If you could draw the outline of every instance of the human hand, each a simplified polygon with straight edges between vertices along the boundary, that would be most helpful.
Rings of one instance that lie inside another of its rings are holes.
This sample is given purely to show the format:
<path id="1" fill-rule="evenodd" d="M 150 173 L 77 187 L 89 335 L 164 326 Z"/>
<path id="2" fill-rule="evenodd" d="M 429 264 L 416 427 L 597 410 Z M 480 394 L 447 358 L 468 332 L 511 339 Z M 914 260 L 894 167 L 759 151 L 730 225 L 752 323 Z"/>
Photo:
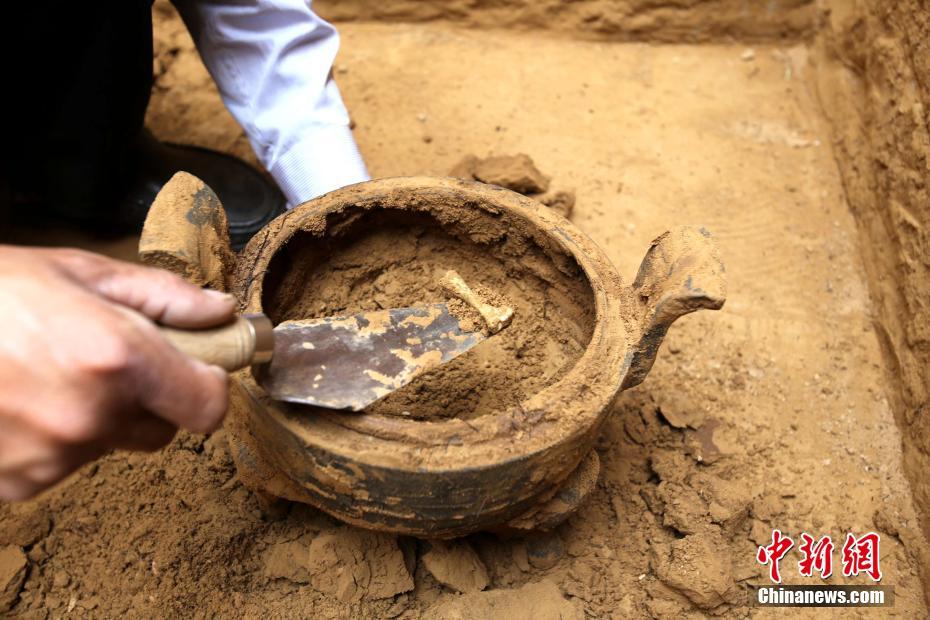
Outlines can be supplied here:
<path id="1" fill-rule="evenodd" d="M 0 499 L 13 500 L 30 497 L 112 448 L 154 451 L 171 440 L 178 426 L 196 432 L 211 432 L 220 422 L 227 408 L 227 375 L 222 369 L 204 364 L 175 350 L 159 333 L 153 321 L 180 328 L 200 328 L 224 323 L 232 318 L 236 306 L 231 296 L 198 288 L 167 272 L 114 260 L 79 250 L 18 248 L 0 245 Z"/>

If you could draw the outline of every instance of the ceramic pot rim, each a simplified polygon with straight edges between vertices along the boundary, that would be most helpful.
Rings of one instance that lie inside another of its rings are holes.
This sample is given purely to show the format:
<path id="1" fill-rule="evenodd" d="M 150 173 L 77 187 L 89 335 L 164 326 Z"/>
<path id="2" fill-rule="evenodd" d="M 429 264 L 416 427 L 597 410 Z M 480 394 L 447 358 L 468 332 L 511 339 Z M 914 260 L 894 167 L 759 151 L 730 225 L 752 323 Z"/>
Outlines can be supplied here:
<path id="1" fill-rule="evenodd" d="M 352 452 L 354 457 L 375 466 L 383 463 L 396 468 L 406 464 L 421 471 L 425 462 L 431 471 L 461 466 L 460 448 L 468 448 L 471 466 L 494 465 L 503 459 L 522 458 L 564 442 L 572 443 L 594 432 L 620 389 L 629 366 L 633 329 L 630 294 L 604 252 L 573 224 L 539 203 L 507 189 L 454 179 L 427 177 L 399 177 L 371 181 L 342 188 L 301 205 L 276 219 L 251 240 L 243 254 L 249 261 L 240 260 L 235 291 L 248 313 L 262 311 L 262 279 L 253 275 L 265 273 L 274 255 L 296 234 L 319 227 L 328 215 L 352 206 L 375 210 L 381 204 L 416 195 L 427 203 L 441 197 L 493 212 L 504 212 L 541 232 L 561 251 L 572 257 L 584 274 L 591 289 L 594 305 L 593 331 L 584 352 L 562 378 L 513 407 L 466 421 L 457 419 L 431 421 L 319 410 L 308 416 L 306 408 L 263 400 L 267 415 L 309 444 L 318 444 L 338 453 Z M 515 422 L 531 423 L 518 449 L 513 448 Z M 253 395 L 262 392 L 249 377 L 240 377 Z"/>

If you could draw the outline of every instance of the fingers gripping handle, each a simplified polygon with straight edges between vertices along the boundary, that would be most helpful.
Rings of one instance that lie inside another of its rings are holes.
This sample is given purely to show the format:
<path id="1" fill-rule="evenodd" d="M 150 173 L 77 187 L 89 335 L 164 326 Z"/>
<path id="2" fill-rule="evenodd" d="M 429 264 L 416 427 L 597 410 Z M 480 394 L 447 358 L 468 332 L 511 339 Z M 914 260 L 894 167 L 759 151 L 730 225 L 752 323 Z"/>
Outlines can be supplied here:
<path id="1" fill-rule="evenodd" d="M 654 240 L 641 265 L 632 289 L 638 307 L 641 330 L 638 341 L 634 346 L 630 367 L 624 379 L 623 389 L 633 387 L 642 382 L 652 367 L 659 347 L 672 323 L 681 316 L 702 309 L 720 309 L 726 300 L 726 283 L 725 270 L 715 243 L 706 229 L 697 227 L 681 227 L 665 233 Z"/>
<path id="2" fill-rule="evenodd" d="M 184 330 L 160 326 L 159 330 L 170 343 L 184 353 L 209 364 L 220 366 L 228 371 L 234 371 L 251 365 L 270 361 L 274 344 L 273 327 L 269 319 L 263 314 L 239 316 L 235 321 L 220 327 L 196 330 Z"/>

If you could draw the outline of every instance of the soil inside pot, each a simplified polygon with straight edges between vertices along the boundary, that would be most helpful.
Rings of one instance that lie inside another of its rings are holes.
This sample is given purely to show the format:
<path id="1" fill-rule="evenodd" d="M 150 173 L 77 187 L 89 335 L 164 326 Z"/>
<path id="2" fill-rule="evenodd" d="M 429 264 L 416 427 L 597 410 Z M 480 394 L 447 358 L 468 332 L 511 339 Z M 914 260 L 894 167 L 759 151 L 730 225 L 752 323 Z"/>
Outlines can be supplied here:
<path id="1" fill-rule="evenodd" d="M 339 225 L 330 225 L 324 238 L 309 232 L 298 233 L 273 260 L 265 279 L 263 306 L 275 322 L 397 307 L 421 305 L 448 300 L 438 281 L 447 270 L 455 270 L 470 284 L 500 293 L 516 311 L 511 325 L 462 356 L 426 374 L 369 407 L 368 413 L 427 419 L 456 417 L 469 419 L 509 407 L 559 380 L 582 355 L 592 332 L 594 315 L 591 288 L 577 264 L 561 255 L 557 264 L 549 254 L 518 230 L 499 230 L 504 224 L 487 214 L 461 228 L 444 226 L 427 214 L 390 210 L 345 215 Z"/>

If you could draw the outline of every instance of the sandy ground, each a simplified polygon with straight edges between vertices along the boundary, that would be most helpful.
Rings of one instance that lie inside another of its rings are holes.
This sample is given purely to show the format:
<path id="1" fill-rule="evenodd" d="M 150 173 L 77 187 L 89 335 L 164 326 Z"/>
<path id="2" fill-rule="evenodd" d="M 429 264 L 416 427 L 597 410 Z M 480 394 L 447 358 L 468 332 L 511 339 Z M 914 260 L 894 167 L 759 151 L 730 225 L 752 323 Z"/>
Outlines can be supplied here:
<path id="1" fill-rule="evenodd" d="M 94 616 L 217 615 L 408 617 L 480 617 L 494 608 L 516 618 L 536 604 L 536 617 L 585 613 L 591 617 L 782 616 L 746 608 L 749 584 L 764 584 L 767 577 L 753 556 L 776 527 L 796 537 L 803 531 L 841 541 L 847 533 L 881 532 L 883 584 L 896 588 L 894 614 L 912 618 L 927 615 L 917 569 L 914 509 L 900 466 L 900 439 L 887 401 L 855 232 L 818 110 L 804 85 L 805 48 L 612 44 L 507 32 L 459 30 L 440 25 L 346 24 L 335 74 L 355 121 L 358 140 L 373 176 L 444 174 L 465 154 L 528 153 L 557 189 L 572 188 L 578 196 L 573 221 L 605 249 L 623 275 L 631 279 L 650 240 L 672 225 L 707 225 L 720 244 L 729 275 L 729 298 L 723 311 L 689 316 L 674 327 L 648 380 L 622 398 L 598 446 L 604 470 L 591 502 L 553 534 L 505 542 L 483 534 L 466 540 L 488 572 L 488 590 L 461 596 L 440 585 L 423 564 L 424 545 L 401 541 L 403 548 L 417 548 L 411 591 L 386 597 L 361 585 L 345 599 L 279 566 L 287 552 L 297 558 L 321 536 L 356 540 L 353 533 L 308 507 L 263 507 L 237 482 L 220 433 L 207 441 L 185 435 L 160 455 L 107 457 L 31 505 L 3 509 L 8 532 L 33 523 L 27 546 L 31 567 L 16 613 Z M 179 24 L 161 14 L 157 87 L 149 118 L 161 138 L 212 146 L 250 157 L 247 141 L 226 113 Z M 788 583 L 820 583 L 798 577 L 794 556 L 781 564 Z M 830 583 L 867 583 L 834 576 Z"/>

